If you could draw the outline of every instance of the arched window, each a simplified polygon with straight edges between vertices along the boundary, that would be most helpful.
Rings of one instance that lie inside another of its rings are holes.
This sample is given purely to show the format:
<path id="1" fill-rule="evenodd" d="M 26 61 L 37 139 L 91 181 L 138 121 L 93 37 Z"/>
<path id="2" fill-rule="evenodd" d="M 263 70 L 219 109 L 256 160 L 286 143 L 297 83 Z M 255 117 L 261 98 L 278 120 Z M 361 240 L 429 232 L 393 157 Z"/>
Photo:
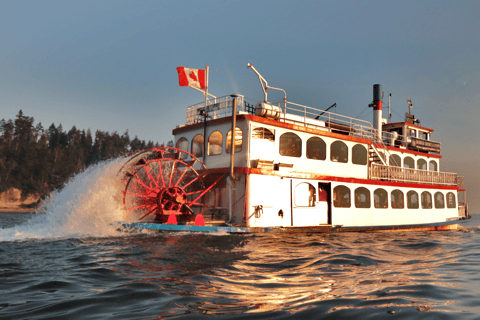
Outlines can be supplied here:
<path id="1" fill-rule="evenodd" d="M 218 155 L 222 153 L 223 136 L 221 132 L 219 131 L 215 131 L 210 134 L 208 141 L 208 155 L 210 156 L 214 155 Z"/>
<path id="2" fill-rule="evenodd" d="M 415 169 L 415 163 L 413 158 L 408 156 L 404 158 L 404 168 L 408 168 Z"/>
<path id="3" fill-rule="evenodd" d="M 295 188 L 295 206 L 300 207 L 314 207 L 316 202 L 316 190 L 314 186 L 308 183 L 299 183 Z"/>
<path id="4" fill-rule="evenodd" d="M 382 151 L 378 150 L 379 152 L 380 157 L 386 162 L 387 161 L 386 154 Z"/>
<path id="5" fill-rule="evenodd" d="M 331 161 L 336 162 L 347 163 L 348 161 L 348 148 L 347 146 L 344 142 L 340 141 L 336 141 L 331 144 L 331 151 L 330 153 L 331 157 Z"/>
<path id="6" fill-rule="evenodd" d="M 438 166 L 436 161 L 432 160 L 429 163 L 429 171 L 438 171 Z"/>
<path id="7" fill-rule="evenodd" d="M 447 208 L 456 208 L 456 198 L 454 193 L 450 192 L 446 194 L 447 202 Z"/>
<path id="8" fill-rule="evenodd" d="M 360 144 L 356 144 L 352 149 L 352 163 L 355 164 L 362 165 L 366 165 L 367 163 L 367 150 L 364 146 Z"/>
<path id="9" fill-rule="evenodd" d="M 379 188 L 374 191 L 374 207 L 377 208 L 388 208 L 388 194 L 386 190 Z"/>
<path id="10" fill-rule="evenodd" d="M 350 190 L 348 187 L 340 185 L 341 186 L 337 186 L 334 188 L 333 199 L 334 206 L 336 207 L 351 208 Z"/>
<path id="11" fill-rule="evenodd" d="M 279 141 L 280 145 L 279 147 L 279 151 L 280 155 L 284 156 L 295 157 L 301 157 L 302 153 L 302 141 L 300 137 L 294 133 L 290 132 L 288 132 L 281 135 Z"/>
<path id="12" fill-rule="evenodd" d="M 400 156 L 396 154 L 392 154 L 389 158 L 389 164 L 390 166 L 401 167 L 401 160 Z"/>
<path id="13" fill-rule="evenodd" d="M 421 195 L 422 209 L 431 209 L 432 207 L 432 197 L 430 193 L 426 191 L 423 191 Z"/>
<path id="14" fill-rule="evenodd" d="M 185 137 L 181 137 L 176 143 L 176 148 L 183 150 L 188 152 L 188 141 Z M 181 157 L 182 159 L 186 159 L 188 155 L 185 153 L 181 153 Z"/>
<path id="15" fill-rule="evenodd" d="M 252 134 L 252 138 L 255 139 L 262 139 L 267 140 L 272 142 L 275 141 L 275 136 L 274 131 L 271 130 L 263 127 L 257 127 L 253 129 Z"/>
<path id="16" fill-rule="evenodd" d="M 243 138 L 243 134 L 241 129 L 237 127 L 235 129 L 235 137 L 234 135 L 235 141 L 235 153 L 239 152 L 242 150 Z M 232 130 L 230 129 L 227 134 L 226 141 L 226 153 L 231 153 L 231 132 Z"/>
<path id="17" fill-rule="evenodd" d="M 326 158 L 326 144 L 323 139 L 322 139 L 318 137 L 313 137 L 307 140 L 306 151 L 306 155 L 308 159 L 323 160 L 327 159 Z"/>
<path id="18" fill-rule="evenodd" d="M 199 157 L 203 157 L 204 151 L 204 139 L 203 135 L 197 134 L 193 139 L 191 145 L 191 152 L 194 156 Z"/>
<path id="19" fill-rule="evenodd" d="M 419 208 L 419 204 L 418 193 L 412 190 L 407 193 L 407 208 L 412 209 L 417 209 Z"/>
<path id="20" fill-rule="evenodd" d="M 422 170 L 427 170 L 427 162 L 423 159 L 418 159 L 417 162 L 417 169 Z"/>
<path id="21" fill-rule="evenodd" d="M 436 192 L 434 196 L 435 204 L 435 208 L 437 209 L 441 209 L 445 208 L 444 194 L 441 192 Z"/>
<path id="22" fill-rule="evenodd" d="M 401 190 L 397 189 L 396 189 L 391 192 L 391 207 L 394 209 L 403 209 L 404 207 L 404 194 Z"/>
<path id="23" fill-rule="evenodd" d="M 367 188 L 363 187 L 358 187 L 360 188 L 355 189 L 355 207 L 358 208 L 370 208 L 371 206 L 370 196 L 370 192 Z"/>

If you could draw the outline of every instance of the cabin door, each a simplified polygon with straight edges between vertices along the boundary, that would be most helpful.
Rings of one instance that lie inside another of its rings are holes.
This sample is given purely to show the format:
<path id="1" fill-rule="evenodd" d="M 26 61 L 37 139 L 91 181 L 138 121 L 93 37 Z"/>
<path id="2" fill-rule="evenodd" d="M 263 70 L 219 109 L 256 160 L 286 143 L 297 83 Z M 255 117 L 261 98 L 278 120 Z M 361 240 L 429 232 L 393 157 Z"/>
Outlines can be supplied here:
<path id="1" fill-rule="evenodd" d="M 312 183 L 312 181 L 292 179 L 292 226 L 298 227 L 305 226 L 313 226 L 326 225 L 329 223 L 328 188 L 322 184 L 318 183 Z"/>

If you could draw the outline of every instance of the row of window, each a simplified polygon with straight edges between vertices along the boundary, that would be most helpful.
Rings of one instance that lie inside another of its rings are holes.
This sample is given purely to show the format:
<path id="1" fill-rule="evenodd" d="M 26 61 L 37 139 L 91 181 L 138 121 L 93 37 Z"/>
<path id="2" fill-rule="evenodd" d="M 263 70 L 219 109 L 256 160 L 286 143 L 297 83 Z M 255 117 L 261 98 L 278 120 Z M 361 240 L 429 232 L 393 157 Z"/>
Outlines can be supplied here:
<path id="1" fill-rule="evenodd" d="M 223 134 L 219 131 L 215 131 L 210 134 L 208 140 L 207 149 L 207 153 L 209 156 L 213 156 L 222 154 L 223 150 Z M 203 157 L 204 153 L 204 138 L 202 134 L 197 134 L 192 140 L 191 144 L 190 153 L 197 157 Z M 243 139 L 243 134 L 241 128 L 235 127 L 235 153 L 242 151 Z M 184 136 L 177 141 L 176 146 L 178 148 L 184 150 L 188 152 L 189 145 L 188 141 Z M 230 154 L 231 150 L 231 130 L 229 130 L 226 136 L 225 141 L 225 152 Z M 186 158 L 186 153 L 181 157 Z"/>
<path id="2" fill-rule="evenodd" d="M 404 168 L 408 168 L 415 169 L 415 167 L 420 170 L 427 170 L 427 161 L 424 159 L 418 159 L 417 162 L 417 166 L 415 166 L 415 161 L 412 157 L 408 156 L 403 159 L 403 166 Z M 392 166 L 402 167 L 402 160 L 399 155 L 395 154 L 394 154 L 389 157 L 389 164 Z M 431 171 L 438 171 L 438 166 L 436 161 L 432 160 L 428 163 L 428 170 Z"/>
<path id="3" fill-rule="evenodd" d="M 409 190 L 406 195 L 407 209 L 418 209 L 420 204 L 422 209 L 432 209 L 434 204 L 436 209 L 451 208 L 456 208 L 456 200 L 454 192 L 447 192 L 445 202 L 445 195 L 441 192 L 436 192 L 432 199 L 432 194 L 426 190 L 419 195 L 415 190 Z M 334 207 L 343 208 L 351 208 L 351 192 L 348 187 L 341 185 L 334 188 L 333 197 L 333 201 Z M 364 187 L 359 187 L 354 190 L 354 203 L 356 208 L 371 208 L 371 191 Z M 381 209 L 385 209 L 389 207 L 388 192 L 382 188 L 378 188 L 373 193 L 373 200 L 374 208 Z M 403 191 L 396 189 L 390 193 L 390 207 L 394 209 L 402 209 L 406 206 L 404 205 L 405 197 Z"/>
<path id="4" fill-rule="evenodd" d="M 285 132 L 279 138 L 279 154 L 282 156 L 301 158 L 303 153 L 302 140 L 297 134 L 292 132 Z M 215 131 L 211 133 L 208 139 L 207 150 L 207 155 L 213 156 L 222 154 L 224 144 L 226 153 L 230 153 L 231 147 L 231 130 L 229 130 L 224 141 L 223 134 L 219 131 Z M 327 145 L 324 140 L 319 137 L 311 137 L 306 142 L 306 150 L 305 154 L 307 159 L 320 160 L 324 161 L 327 157 Z M 330 144 L 330 162 L 348 163 L 349 155 L 349 148 L 343 141 L 337 140 Z M 352 158 L 352 163 L 358 165 L 366 165 L 368 161 L 368 153 L 366 147 L 360 144 L 356 144 L 351 148 Z M 191 141 L 190 152 L 197 157 L 203 157 L 204 149 L 204 136 L 198 133 Z M 272 130 L 262 127 L 255 127 L 252 132 L 252 138 L 267 140 L 271 142 L 275 142 L 275 134 Z M 424 159 L 418 159 L 415 167 L 415 161 L 412 157 L 408 156 L 403 159 L 403 167 L 422 170 L 427 170 L 427 161 Z M 235 130 L 235 152 L 239 152 L 242 150 L 243 138 L 243 134 L 241 129 L 237 127 Z M 389 165 L 402 167 L 402 160 L 399 155 L 394 154 L 389 157 Z M 188 151 L 189 144 L 187 138 L 183 137 L 176 142 L 176 147 L 183 150 Z M 438 171 L 438 166 L 436 161 L 432 160 L 428 163 L 428 170 L 433 171 Z"/>
<path id="5" fill-rule="evenodd" d="M 302 141 L 300 137 L 294 133 L 288 132 L 281 135 L 279 139 L 279 152 L 281 156 L 296 157 L 302 157 Z M 310 137 L 306 143 L 306 155 L 307 159 L 320 160 L 326 160 L 327 152 L 327 147 L 325 141 L 318 137 Z M 349 148 L 343 141 L 337 140 L 330 145 L 330 160 L 334 162 L 347 163 L 349 158 Z M 367 150 L 362 144 L 358 144 L 352 147 L 352 164 L 366 165 L 368 161 L 368 155 Z"/>
<path id="6" fill-rule="evenodd" d="M 281 156 L 298 157 L 302 157 L 302 140 L 296 133 L 288 132 L 281 135 L 279 139 L 279 152 Z M 307 159 L 322 160 L 326 160 L 327 156 L 327 146 L 324 140 L 319 137 L 310 137 L 306 143 L 306 155 Z M 349 148 L 344 142 L 337 140 L 330 145 L 330 160 L 334 162 L 348 163 L 349 155 Z M 357 144 L 352 147 L 352 164 L 366 165 L 368 157 L 367 149 L 362 144 Z M 424 159 L 417 159 L 417 166 L 415 166 L 415 161 L 412 157 L 408 156 L 403 159 L 403 167 L 422 170 L 427 170 L 427 161 Z M 274 135 L 269 129 L 263 128 L 255 128 L 253 138 L 262 139 L 267 139 L 274 142 Z M 394 154 L 389 157 L 389 165 L 402 167 L 402 158 L 398 155 Z M 433 171 L 438 171 L 438 166 L 436 161 L 430 160 L 428 170 Z"/>

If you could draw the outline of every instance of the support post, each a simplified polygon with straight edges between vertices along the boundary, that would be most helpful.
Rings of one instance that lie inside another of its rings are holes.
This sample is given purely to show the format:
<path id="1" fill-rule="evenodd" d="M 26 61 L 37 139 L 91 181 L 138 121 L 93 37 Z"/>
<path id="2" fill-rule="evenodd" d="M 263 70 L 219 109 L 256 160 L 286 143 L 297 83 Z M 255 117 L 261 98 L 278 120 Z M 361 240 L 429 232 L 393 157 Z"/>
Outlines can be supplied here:
<path id="1" fill-rule="evenodd" d="M 236 179 L 234 173 L 235 146 L 236 136 L 235 138 L 236 128 L 236 119 L 237 105 L 237 101 L 236 97 L 233 97 L 232 116 L 232 125 L 230 141 L 231 142 L 230 155 L 230 174 L 227 179 L 229 204 L 228 208 L 229 212 L 229 222 L 230 224 L 234 215 L 234 210 L 233 206 L 235 199 L 235 181 Z"/>

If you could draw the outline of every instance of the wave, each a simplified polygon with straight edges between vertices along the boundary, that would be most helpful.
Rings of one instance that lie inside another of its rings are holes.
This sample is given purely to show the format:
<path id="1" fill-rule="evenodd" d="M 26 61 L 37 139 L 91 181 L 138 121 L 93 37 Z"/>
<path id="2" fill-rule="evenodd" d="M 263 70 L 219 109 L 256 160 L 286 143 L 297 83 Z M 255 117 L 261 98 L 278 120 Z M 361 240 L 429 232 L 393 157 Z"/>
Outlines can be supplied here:
<path id="1" fill-rule="evenodd" d="M 92 236 L 101 237 L 119 234 L 114 224 L 117 221 L 122 220 L 124 213 L 121 196 L 122 192 L 122 181 L 117 177 L 117 173 L 125 161 L 125 157 L 112 160 L 104 161 L 92 166 L 70 179 L 61 190 L 55 192 L 45 199 L 36 214 L 24 224 L 5 229 L 0 229 L 0 241 L 9 241 L 36 238 L 81 237 Z"/>

